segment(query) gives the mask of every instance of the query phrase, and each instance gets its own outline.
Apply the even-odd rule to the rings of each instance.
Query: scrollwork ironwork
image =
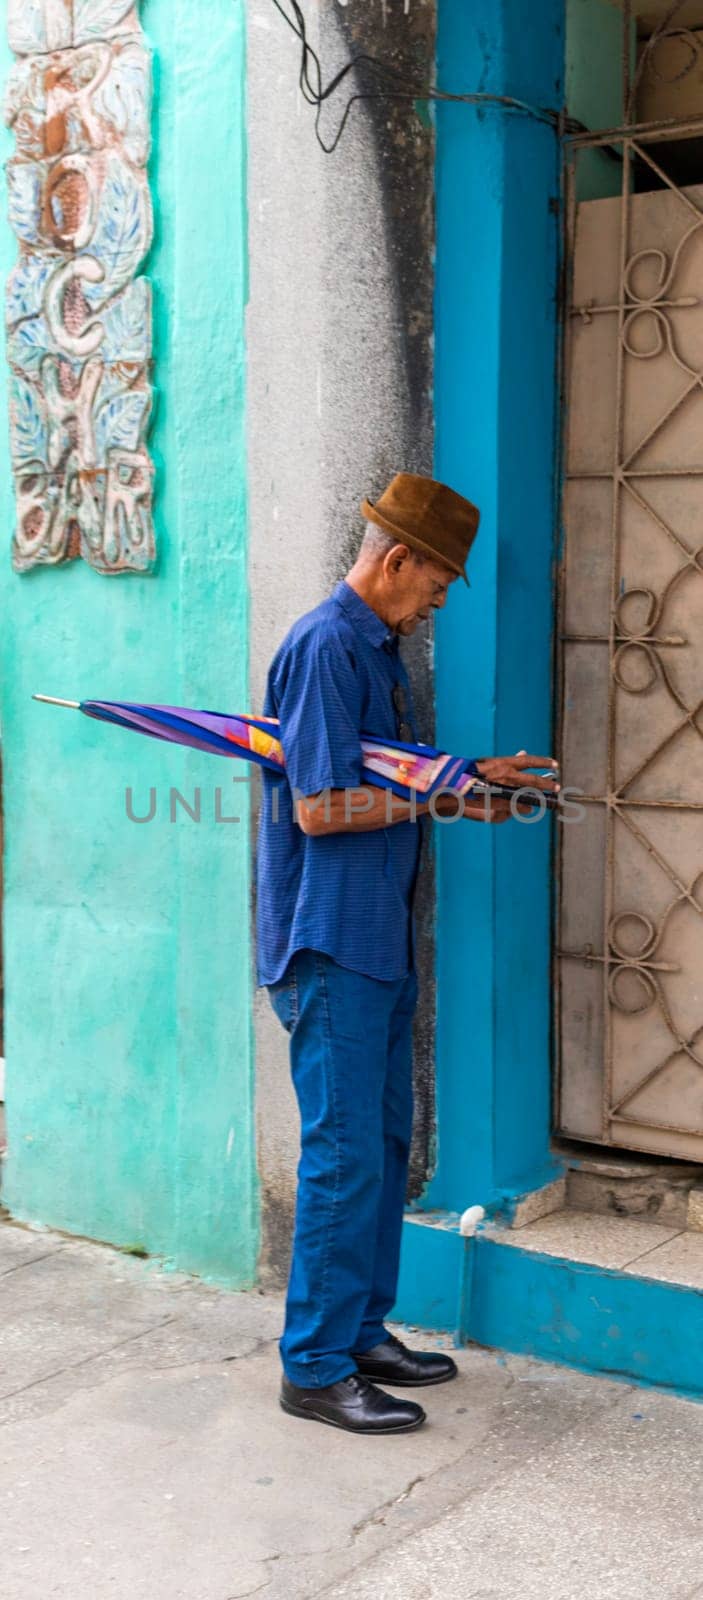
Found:
[[[562,649],[575,643],[601,644],[608,649],[607,780],[602,792],[583,797],[605,811],[605,886],[602,948],[558,949],[558,956],[603,970],[605,1036],[603,1140],[622,1144],[624,1124],[646,1124],[663,1132],[691,1133],[690,1125],[654,1115],[651,1098],[645,1115],[637,1098],[659,1080],[677,1056],[703,1069],[703,1021],[690,1028],[677,1019],[669,985],[686,979],[679,963],[665,958],[666,936],[674,914],[684,908],[703,919],[703,869],[686,878],[638,822],[643,812],[701,812],[703,800],[672,798],[649,785],[644,798],[632,789],[667,751],[675,762],[674,744],[684,731],[703,741],[703,698],[683,692],[670,651],[691,648],[689,636],[667,632],[665,619],[669,603],[684,579],[703,577],[703,546],[683,536],[673,516],[663,514],[642,490],[648,476],[660,480],[703,477],[703,466],[659,466],[643,460],[644,453],[695,391],[703,389],[703,372],[687,358],[682,337],[686,312],[700,306],[699,296],[675,291],[685,251],[703,228],[703,212],[692,195],[681,190],[631,131],[622,135],[624,161],[619,294],[613,303],[590,300],[572,305],[569,315],[585,328],[604,315],[614,318],[614,336],[619,349],[614,428],[615,460],[611,470],[569,470],[567,478],[611,482],[613,495],[612,552],[613,597],[604,633],[561,632]],[[679,199],[689,220],[672,252],[655,246],[628,252],[632,195],[628,172],[634,157],[639,157]],[[667,357],[686,378],[684,386],[660,411],[633,445],[624,446],[625,362],[631,360],[645,363]],[[659,588],[645,582],[625,589],[620,557],[623,509],[629,499],[676,552],[677,568]],[[668,879],[675,893],[663,912],[615,907],[616,826],[621,826]],[[640,1072],[628,1071],[626,1093],[615,1087],[614,1019],[639,1018],[650,1012],[666,1027],[671,1043],[665,1054]],[[652,722],[652,743],[624,775],[616,714],[617,694],[639,697],[664,693],[678,714],[673,726],[668,716]]]

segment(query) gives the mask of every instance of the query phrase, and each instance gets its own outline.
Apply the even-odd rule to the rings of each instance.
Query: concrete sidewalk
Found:
[[[370,1440],[286,1417],[277,1406],[280,1301],[257,1294],[227,1294],[110,1249],[0,1223],[0,1572],[3,1600],[56,1596],[87,1600],[233,1600],[258,1593],[275,1600],[322,1595],[340,1600],[576,1600],[690,1600],[703,1595],[703,1406],[479,1349],[459,1351],[460,1379],[424,1394],[430,1421],[417,1435]]]

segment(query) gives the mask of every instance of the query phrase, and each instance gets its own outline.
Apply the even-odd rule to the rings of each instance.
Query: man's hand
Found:
[[[550,793],[558,793],[560,786],[558,779],[558,763],[554,758],[532,755],[522,750],[512,757],[496,757],[479,760],[476,764],[480,777],[490,783],[508,785],[517,789],[524,788],[537,789]],[[531,768],[549,768],[556,776],[533,775]]]

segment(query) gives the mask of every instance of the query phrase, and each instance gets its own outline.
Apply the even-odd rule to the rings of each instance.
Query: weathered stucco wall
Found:
[[[364,529],[357,507],[364,492],[373,498],[397,469],[432,471],[433,130],[426,108],[386,99],[357,103],[335,155],[325,156],[315,141],[313,116],[298,92],[299,46],[268,0],[251,0],[247,9],[250,220],[250,302],[248,318],[249,461],[251,516],[250,567],[252,629],[250,699],[261,706],[268,660],[293,619],[316,604],[350,566]],[[262,991],[256,1004],[259,1157],[265,1216],[265,1268],[279,1276],[286,1268],[291,1227],[299,1119],[289,1081],[286,1041]],[[435,0],[414,0],[411,8],[378,0],[330,0],[323,6],[305,6],[311,43],[321,56],[325,82],[356,52],[367,50],[395,66],[409,66],[415,82],[431,78],[434,60]],[[426,861],[419,910],[423,999],[416,1041],[417,1112],[413,1183],[418,1192],[431,1161],[434,1065],[433,874]],[[433,738],[431,639],[417,638],[408,652],[423,736]],[[335,129],[348,94],[361,86],[353,77],[322,115],[326,139]]]
[[[145,0],[140,16],[155,53],[155,146],[150,176],[156,205],[156,243],[146,267],[154,285],[157,413],[151,444],[157,465],[156,503],[158,567],[154,576],[103,577],[80,562],[18,576],[9,566],[13,513],[7,446],[5,369],[0,377],[1,693],[5,812],[6,1045],[9,1155],[4,1198],[17,1216],[170,1256],[179,1266],[236,1284],[251,1282],[256,1258],[256,1196],[252,1145],[248,824],[228,766],[196,752],[177,751],[30,701],[34,690],[71,697],[146,699],[237,708],[247,701],[246,474],[244,444],[243,309],[246,280],[244,250],[244,0],[210,0],[207,19],[187,0]],[[171,784],[190,798],[201,787],[202,821],[168,821]],[[132,785],[136,811],[148,812],[150,786],[158,790],[155,820],[138,826],[126,816],[125,789]],[[16,252],[2,206],[0,268],[4,279]],[[223,785],[222,814],[243,813],[239,825],[214,821],[215,785]],[[4,79],[10,66],[2,8],[0,62]],[[10,154],[10,136],[2,133],[2,156]]]

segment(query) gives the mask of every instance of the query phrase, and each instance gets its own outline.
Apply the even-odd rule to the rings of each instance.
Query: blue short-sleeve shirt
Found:
[[[402,713],[417,739],[408,678],[399,653],[398,638],[344,580],[329,598],[294,624],[274,657],[268,676],[264,715],[279,717],[286,764],[285,776],[263,771],[263,791],[257,853],[257,960],[259,984],[277,983],[297,949],[314,948],[353,970],[384,981],[402,978],[414,965],[413,901],[424,823],[407,821],[364,832],[343,832],[316,837],[305,835],[296,822],[294,794],[310,796],[328,788],[354,788],[362,783],[361,731],[392,739],[398,738],[398,722],[392,696],[397,684],[404,686],[407,710]]]

